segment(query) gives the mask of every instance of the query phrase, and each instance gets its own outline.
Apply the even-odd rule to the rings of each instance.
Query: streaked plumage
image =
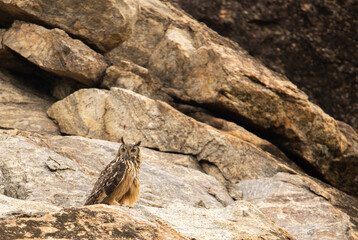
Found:
[[[133,145],[126,145],[122,137],[121,140],[122,144],[119,149],[114,160],[109,163],[101,173],[91,193],[87,199],[84,205],[101,204],[105,204],[114,205],[123,204],[131,206],[134,204],[138,197],[139,193],[139,175],[141,160],[140,147],[139,149],[140,141]]]

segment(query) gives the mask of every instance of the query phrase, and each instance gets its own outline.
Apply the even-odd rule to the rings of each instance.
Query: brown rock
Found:
[[[220,112],[230,116],[234,122],[256,128],[256,131],[272,137],[272,141],[285,151],[297,157],[297,161],[302,165],[308,165],[314,169],[332,184],[352,194],[357,194],[358,190],[356,182],[352,182],[353,176],[336,176],[333,162],[341,160],[349,144],[344,136],[339,130],[335,120],[323,112],[320,108],[308,101],[308,97],[284,77],[273,72],[247,55],[243,50],[234,43],[221,37],[203,25],[199,24],[184,13],[173,8],[170,4],[157,1],[140,1],[141,7],[141,15],[136,24],[135,31],[129,40],[106,56],[109,57],[119,55],[147,68],[151,73],[159,78],[166,87],[172,89],[171,94],[176,100],[197,104],[214,109],[220,109]],[[346,161],[345,168],[356,167],[355,161]]]
[[[30,74],[35,72],[37,69],[36,70],[31,66],[28,65],[26,60],[19,56],[18,56],[7,47],[3,44],[3,37],[7,30],[8,29],[0,29],[0,67],[3,68],[10,69],[12,70]]]
[[[107,68],[105,76],[101,86],[103,88],[110,89],[111,87],[115,87],[127,89],[156,100],[161,100],[168,103],[187,115],[188,115],[199,121],[203,122],[253,144],[267,152],[285,161],[293,167],[298,169],[293,162],[289,160],[283,152],[271,143],[258,137],[254,134],[248,131],[242,127],[232,122],[212,116],[203,109],[199,107],[194,107],[190,105],[181,104],[177,104],[166,94],[171,92],[173,90],[161,87],[158,79],[152,77],[147,69],[139,66],[129,61],[119,59],[115,59],[116,64]]]
[[[0,127],[3,128],[15,129],[37,132],[52,134],[59,134],[58,126],[45,115],[47,110],[55,100],[48,97],[39,91],[26,86],[28,85],[31,79],[22,79],[2,69],[0,72]]]
[[[97,84],[100,79],[107,66],[103,56],[95,52],[80,41],[72,39],[63,31],[59,29],[55,29],[49,30],[37,25],[16,21],[12,26],[5,34],[3,38],[3,44],[38,66],[47,71],[57,74],[57,75],[72,78],[89,86]]]
[[[83,239],[164,239],[188,239],[171,228],[159,220],[153,220],[145,217],[128,208],[122,207],[112,207],[101,205],[91,206],[79,208],[68,208],[57,212],[49,213],[41,217],[15,218],[4,219],[0,220],[0,231],[3,239],[78,239],[79,237]]]
[[[84,2],[80,0],[52,1],[48,1],[38,0],[34,1],[6,0],[0,0],[0,12],[2,12],[2,22],[5,24],[11,22],[15,19],[22,19],[27,21],[54,27],[60,28],[71,34],[76,36],[91,45],[95,45],[99,49],[103,51],[109,50],[119,45],[129,37],[132,31],[139,12],[138,4],[136,0],[129,0],[111,1],[107,0],[99,1],[88,1]]]
[[[57,99],[57,100],[62,99],[76,91],[82,88],[86,88],[86,85],[83,84],[75,80],[69,78],[63,77],[55,79],[51,79],[50,77],[51,84],[50,93],[53,97]]]
[[[316,0],[308,2],[288,1],[252,1],[218,0],[211,1],[201,0],[168,0],[171,2],[176,3],[197,20],[205,23],[220,34],[235,41],[255,58],[260,60],[267,66],[287,76],[291,81],[308,94],[311,100],[316,103],[327,113],[337,119],[342,120],[354,127],[358,131],[358,88],[357,79],[358,51],[351,51],[351,47],[357,45],[357,14],[355,1],[332,1],[328,2]]]
[[[163,102],[150,99],[128,90],[113,87],[110,91],[93,89],[86,89],[80,90],[51,106],[48,111],[48,115],[59,123],[60,128],[63,133],[117,141],[122,136],[126,136],[127,141],[133,142],[142,139],[142,145],[160,150],[194,155],[200,161],[208,161],[216,165],[227,180],[236,182],[242,179],[251,179],[266,176],[271,176],[280,171],[294,171],[284,163],[274,158],[253,145],[228,134],[222,134],[215,129],[186,116]]]
[[[3,37],[7,30],[8,29],[0,29],[0,67],[4,68],[17,73],[26,74],[23,78],[27,78],[27,82],[29,82],[28,78],[35,79],[37,83],[41,82],[41,84],[36,84],[32,83],[31,85],[43,86],[39,88],[47,88],[49,95],[51,95],[58,99],[61,99],[72,93],[77,90],[85,87],[85,85],[75,80],[69,78],[63,77],[59,77],[49,72],[47,72],[36,65],[30,62],[26,59],[19,55],[3,44]]]

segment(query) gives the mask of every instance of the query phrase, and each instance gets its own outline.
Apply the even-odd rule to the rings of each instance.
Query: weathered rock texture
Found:
[[[46,212],[52,211],[56,211],[60,210],[60,208],[50,204],[35,201],[23,200],[17,199],[0,194],[0,219],[2,218],[18,216],[29,216],[40,215]]]
[[[26,60],[19,56],[18,56],[7,47],[3,44],[3,37],[7,30],[8,29],[0,29],[0,59],[1,67],[4,68],[10,69],[15,71],[19,71],[19,69],[22,73],[26,73],[31,74],[35,71],[32,67],[28,65]]]
[[[36,201],[49,203],[59,206],[78,206],[83,203],[83,199],[89,188],[88,183],[90,179],[80,171],[80,166],[76,163],[44,147],[41,147],[37,144],[21,136],[17,136],[6,134],[1,134],[0,139],[3,143],[0,148],[0,155],[1,159],[0,166],[2,182],[3,182],[1,194],[19,199]]]
[[[337,198],[337,191],[321,184],[307,177],[283,173],[279,173],[272,178],[265,178],[243,181],[237,184],[238,189],[243,192],[243,199],[254,203],[260,210],[293,235],[301,239],[323,239],[327,238],[340,239],[357,239],[357,230],[358,216],[354,214],[350,216],[346,214],[352,211],[357,212],[358,208],[355,204],[356,200],[348,196],[341,195]],[[338,212],[336,206],[340,206],[342,200],[346,202]],[[317,224],[306,224],[315,222]]]
[[[170,96],[164,92],[163,92],[158,78],[153,78],[147,69],[139,66],[129,61],[119,59],[115,59],[116,64],[107,68],[105,76],[101,86],[104,88],[109,89],[112,87],[118,87],[130,90],[153,99],[160,99],[176,107],[175,108],[199,121],[206,123],[214,127],[253,144],[266,151],[286,161],[292,165],[294,163],[288,159],[283,152],[278,149],[275,145],[259,137],[236,124],[213,116],[204,109],[185,104],[176,104]]]
[[[151,73],[159,78],[169,94],[179,101],[198,104],[210,109],[220,109],[221,115],[230,116],[233,121],[250,126],[268,136],[285,151],[297,157],[297,161],[303,165],[307,163],[332,184],[341,188],[353,194],[357,194],[357,183],[352,176],[332,174],[336,171],[334,162],[340,161],[345,163],[346,168],[357,168],[356,160],[348,162],[344,160],[344,154],[350,144],[338,128],[335,120],[323,112],[320,108],[308,101],[308,97],[284,77],[271,71],[250,57],[236,44],[221,37],[206,27],[194,21],[183,13],[175,9],[169,3],[154,4],[154,1],[140,1],[141,7],[141,14],[135,26],[135,30],[130,39],[107,55],[109,59],[117,55],[128,59],[149,69]]]
[[[174,240],[179,239],[188,239],[175,231],[171,228],[160,221],[150,220],[130,209],[118,207],[114,208],[101,205],[79,208],[68,208],[57,212],[49,213],[41,217],[12,218],[0,220],[0,230],[3,239],[77,239],[79,238],[86,239],[166,239]]]
[[[0,44],[0,238],[11,239],[97,239],[320,239],[330,240],[358,238],[358,200],[306,174],[311,173],[356,196],[358,191],[358,134],[348,125],[334,120],[309,101],[307,96],[283,76],[276,74],[252,58],[235,43],[220,36],[165,1],[151,0],[82,1],[0,0]],[[132,209],[102,205],[82,207],[101,171],[114,157],[120,145],[117,141],[123,136],[127,142],[143,141],[141,175],[140,197]],[[60,136],[66,134],[82,136]],[[94,86],[106,89],[88,88]]]
[[[4,70],[0,70],[0,128],[16,128],[22,130],[54,134],[59,134],[58,126],[46,116],[46,110],[54,103],[54,99],[44,96],[44,94],[31,88],[27,84],[31,83],[31,79],[27,79],[28,83],[23,79],[15,77],[14,75]]]
[[[171,97],[162,91],[162,88],[160,80],[150,74],[149,70],[134,63],[129,61],[118,59],[111,59],[115,64],[107,68],[104,78],[101,84],[101,88],[109,89],[112,87],[118,87],[130,90],[145,96],[155,99],[159,99],[168,102],[172,103]]]
[[[291,165],[291,167],[297,168],[292,161],[288,159],[286,155],[278,148],[270,142],[259,137],[242,127],[232,122],[219,118],[213,116],[203,109],[195,107],[195,108],[188,107],[188,105],[179,105],[178,108],[183,112],[197,120],[205,123],[216,128],[217,129],[251,143],[265,151],[273,155],[277,158],[279,158],[285,161]]]
[[[141,183],[141,199],[138,201],[148,205],[162,208],[163,207],[173,204],[174,198],[176,203],[180,202],[194,206],[197,202],[202,201],[210,208],[216,208],[226,206],[233,202],[223,185],[217,182],[214,178],[199,171],[200,167],[196,164],[191,157],[187,155],[183,155],[164,153],[142,148],[142,156],[143,160],[140,179]],[[81,166],[83,172],[92,177],[91,183],[93,185],[101,170],[113,159],[120,144],[99,140],[91,140],[80,137],[47,137],[42,139],[46,146],[63,156],[67,156]],[[183,167],[184,166],[191,166],[195,169]],[[127,143],[130,138],[126,138]],[[87,151],[87,155],[82,153]]]
[[[109,50],[117,46],[128,38],[133,30],[134,25],[139,12],[137,0],[118,0],[88,1],[84,2],[80,0],[72,0],[60,1],[52,0],[48,1],[38,0],[34,1],[10,0],[0,0],[0,11],[1,15],[0,20],[1,25],[9,25],[15,19],[20,19],[60,28],[71,34],[76,36],[91,44],[104,51]]]
[[[122,136],[126,136],[127,140],[132,142],[136,139],[141,139],[144,146],[165,151],[189,154],[196,156],[199,161],[208,161],[217,166],[225,178],[230,181],[236,182],[243,179],[249,179],[267,176],[272,176],[279,171],[285,171],[289,172],[293,170],[280,161],[251,144],[228,134],[220,134],[217,130],[186,116],[163,102],[150,99],[131,91],[113,87],[110,91],[93,89],[87,89],[81,90],[56,103],[49,108],[48,115],[57,121],[62,133],[117,141]],[[256,169],[251,171],[248,169]]]
[[[179,232],[191,238],[204,239],[236,239],[241,236],[250,239],[294,239],[290,234],[299,239],[313,239],[321,234],[327,239],[354,239],[358,232],[357,226],[358,206],[357,200],[313,179],[295,174],[279,173],[271,177],[242,181],[234,185],[237,191],[241,191],[243,200],[233,202],[224,186],[212,177],[203,173],[190,156],[159,152],[142,147],[143,161],[140,178],[141,184],[141,191],[139,200],[130,211],[119,208],[119,214],[125,214],[123,221],[132,221],[126,217],[131,215],[154,221],[159,218]],[[6,202],[1,200],[3,212],[7,217],[11,214],[32,216],[36,214],[41,214],[62,205],[81,206],[97,178],[99,173],[113,158],[120,144],[101,140],[73,136],[44,136],[23,131],[0,131],[0,136],[8,141],[0,141],[5,156],[11,151],[18,151],[11,160],[18,161],[20,154],[23,161],[30,163],[25,171],[23,167],[12,168],[10,159],[0,167],[0,189],[14,189],[15,182],[29,193],[21,203],[23,207],[14,209],[14,205],[20,200],[12,202],[5,197]],[[58,164],[46,165],[50,161],[43,160],[50,152],[56,161],[62,160],[62,167],[65,163],[74,166],[70,176],[61,173],[69,170],[60,170]],[[89,211],[84,208],[73,208],[64,212],[72,211],[78,213],[77,222],[86,221],[86,214],[98,208],[105,211],[99,206]],[[40,184],[43,181],[54,183],[46,187]],[[15,222],[18,220],[6,219],[2,223]],[[40,202],[36,208],[30,199]],[[40,219],[43,224],[48,224],[45,217]],[[80,185],[84,186],[79,192],[76,187]],[[38,159],[38,163],[32,164],[33,159]],[[48,196],[56,196],[57,202]],[[109,208],[111,213],[117,208]],[[76,229],[67,234],[75,234]],[[57,171],[50,170],[57,167]],[[16,178],[22,174],[23,178]],[[26,221],[21,217],[19,221]],[[25,144],[27,148],[20,147]],[[6,207],[8,203],[12,207]],[[113,219],[117,218],[115,213]],[[65,186],[75,186],[71,188]],[[110,213],[105,213],[109,217]]]
[[[278,239],[295,239],[293,236],[272,222],[272,220],[266,217],[251,204],[245,201],[237,201],[226,208],[218,209],[207,209],[204,207],[196,207],[184,205],[180,203],[175,206],[169,206],[163,209],[147,207],[145,211],[165,219],[169,224],[174,226],[180,232],[196,239],[267,239],[271,240]],[[197,231],[197,229],[202,229],[201,231]]]
[[[355,1],[324,1],[318,0],[306,2],[288,0],[282,1],[256,1],[216,0],[212,1],[200,0],[168,0],[178,5],[195,18],[203,22],[223,36],[228,37],[236,42],[253,56],[259,59],[267,66],[274,70],[284,74],[295,84],[309,95],[311,99],[321,107],[326,112],[337,119],[342,120],[358,129],[358,90],[357,77],[358,51],[352,51],[352,47],[357,46],[357,9]]]
[[[151,222],[161,219],[181,233],[191,238],[208,239],[217,239],[220,234],[226,239],[233,239],[241,235],[249,239],[259,239],[263,237],[269,239],[294,239],[291,235],[267,218],[254,206],[244,201],[234,203],[223,185],[214,178],[198,170],[199,166],[194,164],[191,156],[159,152],[142,148],[143,160],[140,178],[141,184],[141,191],[139,200],[130,211],[119,208],[118,214],[126,214],[121,218],[126,222],[131,222],[130,214],[135,218],[139,215],[146,216]],[[40,202],[38,210],[34,214],[30,208],[22,213],[32,217],[36,213],[41,214],[49,210],[52,205],[61,206],[66,205],[81,206],[90,191],[100,172],[113,158],[120,144],[101,140],[67,136],[44,136],[27,132],[11,131],[1,131],[0,136],[8,141],[1,141],[3,156],[8,156],[9,151],[20,150],[14,155],[13,162],[21,154],[23,161],[29,162],[25,174],[23,167],[14,168],[5,157],[5,162],[0,168],[0,185],[6,194],[16,191],[20,193],[13,185],[22,186],[22,191],[30,193],[22,196],[27,200],[32,199]],[[10,234],[14,234],[19,231],[6,223],[19,223],[26,219],[18,218],[1,221],[6,225],[1,225]],[[79,215],[74,221],[80,222],[88,220],[86,208],[73,208],[63,212],[74,211]],[[53,213],[38,219],[45,225],[54,222],[46,217],[59,214]],[[82,231],[79,224],[75,229],[55,234],[74,234]],[[49,160],[42,160],[50,153],[58,163],[48,164]],[[14,207],[9,207],[5,215],[21,213],[22,209],[14,211]],[[72,170],[60,169],[65,164],[72,166]],[[24,206],[33,204],[33,201],[22,200]],[[39,233],[30,227],[28,231],[38,235]],[[32,159],[39,159],[36,164],[32,163]],[[66,175],[65,171],[70,171],[72,176]],[[27,145],[27,149],[22,149],[21,145]],[[30,222],[39,218],[28,218]],[[53,237],[44,233],[43,237]],[[50,197],[55,195],[57,202]],[[117,208],[110,209],[111,214]],[[25,177],[17,178],[22,173]],[[45,180],[48,186],[42,185]],[[66,219],[72,223],[71,217]],[[8,145],[15,146],[9,149]],[[117,213],[112,218],[116,219]],[[197,224],[192,224],[194,219]],[[78,190],[78,186],[84,187]],[[110,217],[110,213],[104,215]],[[193,166],[189,168],[183,166]],[[46,209],[46,204],[50,204]]]
[[[49,30],[43,27],[33,24],[16,21],[8,31],[4,35],[3,40],[3,44],[33,63],[45,70],[56,74],[57,75],[71,78],[90,86],[92,86],[99,82],[107,66],[103,56],[94,51],[80,41],[70,38],[63,30],[57,29]]]

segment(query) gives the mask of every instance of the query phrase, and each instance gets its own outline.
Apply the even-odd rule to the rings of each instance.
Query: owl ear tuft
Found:
[[[125,145],[125,143],[123,137],[121,137],[121,143]]]
[[[138,141],[134,146],[140,146],[141,142],[142,141]]]

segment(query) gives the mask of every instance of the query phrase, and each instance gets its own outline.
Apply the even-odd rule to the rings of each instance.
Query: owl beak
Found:
[[[124,157],[125,159],[129,159],[130,157],[129,152],[126,152]]]

